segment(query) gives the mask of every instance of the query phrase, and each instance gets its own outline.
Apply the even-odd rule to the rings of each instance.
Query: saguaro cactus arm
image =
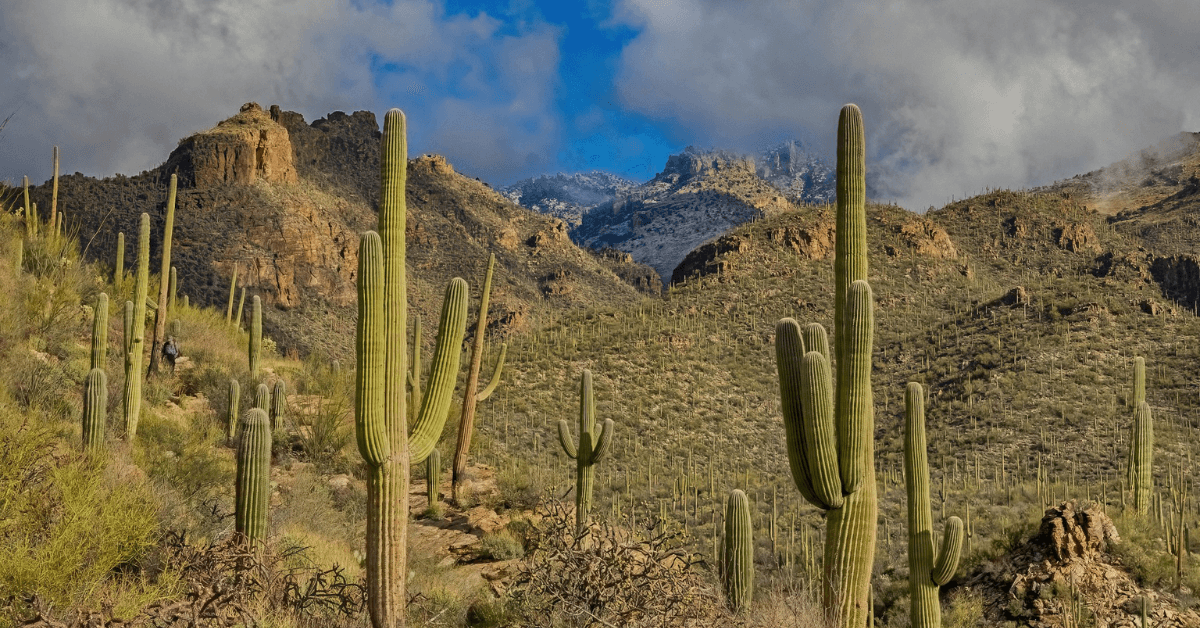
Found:
[[[613,439],[614,423],[612,419],[606,419],[601,427],[599,434],[596,438],[591,457],[591,462],[594,463],[602,459],[609,449]]]
[[[383,419],[383,368],[385,353],[383,326],[384,321],[382,291],[383,275],[382,248],[379,236],[374,231],[361,235],[359,256],[358,315],[356,342],[357,356],[355,418],[357,443],[361,455],[368,464],[375,466],[383,464],[390,455],[390,445]]]
[[[507,347],[507,343],[501,344],[501,349],[494,368],[492,377],[486,387],[476,395],[476,401],[480,403],[488,399],[497,387],[500,380],[502,371],[505,361]]]
[[[570,433],[570,428],[566,419],[560,419],[558,423],[558,432],[559,440],[567,456],[572,459],[576,459],[578,454],[576,446],[574,442],[574,438]]]
[[[428,456],[440,438],[444,426],[459,368],[462,343],[465,334],[468,288],[464,279],[454,278],[447,287],[439,327],[429,384],[423,395],[421,411],[410,427],[408,439],[410,464],[418,464]]]
[[[948,583],[955,573],[961,554],[961,549],[963,544],[964,528],[963,522],[958,516],[951,516],[945,523],[942,543],[930,577],[933,582],[940,586]]]
[[[809,351],[804,356],[801,366],[801,401],[804,419],[804,441],[807,449],[808,475],[815,493],[826,509],[839,508],[843,502],[843,487],[838,471],[837,438],[835,433],[832,377],[827,359],[818,351]]]

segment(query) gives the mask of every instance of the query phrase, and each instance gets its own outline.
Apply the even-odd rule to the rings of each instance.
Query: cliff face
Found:
[[[265,301],[264,329],[283,349],[347,357],[353,346],[359,233],[377,228],[380,130],[372,113],[335,113],[308,126],[299,114],[251,104],[210,130],[185,138],[162,166],[133,177],[117,176],[99,180],[77,174],[60,178],[59,206],[65,208],[69,224],[76,223],[88,256],[112,267],[118,231],[125,232],[127,269],[136,253],[136,229],[141,212],[152,216],[151,265],[157,267],[170,173],[179,174],[172,259],[179,273],[180,291],[194,303],[225,308],[234,267],[241,287]],[[638,292],[597,259],[573,244],[562,221],[518,207],[483,184],[459,175],[443,157],[425,156],[409,160],[407,193],[408,211],[408,266],[411,310],[436,322],[446,284],[455,275],[467,279],[475,302],[489,253],[497,254],[490,320],[492,329],[502,335],[524,330],[563,309],[638,300]],[[30,189],[34,202],[49,204],[49,183]],[[436,332],[436,324],[426,324],[428,342]]]

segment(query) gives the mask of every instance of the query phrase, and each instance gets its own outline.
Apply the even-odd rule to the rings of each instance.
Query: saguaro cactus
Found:
[[[140,223],[138,264],[132,312],[129,311],[127,301],[125,351],[125,384],[123,402],[126,438],[131,441],[135,436],[140,411],[142,386],[142,363],[144,352],[144,344],[146,307],[149,273],[150,216],[143,212]]]
[[[422,336],[422,320],[420,314],[413,314],[413,337],[412,358],[407,377],[409,385],[408,411],[410,416],[410,420],[415,419],[415,415],[421,404],[421,358]]]
[[[933,537],[923,399],[923,390],[920,384],[911,381],[906,387],[905,440],[905,481],[907,494],[910,602],[910,615],[912,628],[941,628],[938,588],[948,582],[957,568],[962,546],[964,528],[962,520],[957,517],[947,518],[940,552],[936,550]]]
[[[231,443],[236,438],[239,414],[240,402],[240,385],[237,379],[231,379],[229,383],[227,405],[227,437]]]
[[[861,111],[851,103],[841,109],[838,133],[836,242],[835,247],[835,342],[836,390],[832,378],[825,330],[818,324],[809,324],[802,333],[798,323],[789,317],[779,321],[776,330],[776,351],[789,460],[794,481],[804,498],[828,513],[822,589],[824,608],[844,628],[859,628],[866,625],[871,570],[875,551],[878,512],[874,465],[874,422],[870,375],[873,334],[873,296],[866,279],[865,152]]]
[[[84,450],[97,450],[103,447],[106,418],[107,394],[107,379],[105,371],[101,368],[92,368],[85,381],[82,423],[82,438]]]
[[[560,443],[568,457],[576,460],[577,466],[576,489],[576,532],[580,534],[586,525],[591,508],[595,474],[594,465],[607,451],[612,440],[614,424],[611,418],[605,420],[599,433],[595,434],[595,407],[592,389],[592,375],[590,370],[584,369],[581,376],[579,422],[579,441],[577,447],[570,435],[570,429],[565,419],[559,421],[558,432]]]
[[[728,495],[725,514],[725,532],[722,556],[722,577],[727,600],[733,612],[741,612],[749,608],[753,596],[754,578],[754,542],[749,501],[744,492],[736,488]]]
[[[26,230],[26,238],[31,240],[36,236],[35,225],[35,215],[33,207],[31,203],[28,188],[28,176],[23,176],[22,186],[23,190],[24,210],[24,219]]]
[[[243,285],[241,289],[234,326],[236,330],[241,331],[241,326],[242,316],[246,293],[246,289]]]
[[[438,504],[441,467],[440,451],[435,448],[426,459],[426,480],[427,508],[432,509]]]
[[[1153,423],[1150,407],[1145,400],[1145,363],[1143,357],[1139,356],[1134,358],[1134,376],[1132,402],[1135,412],[1131,435],[1128,474],[1128,484],[1133,491],[1135,512],[1143,516],[1150,510],[1153,491],[1153,480],[1152,469],[1154,440]]]
[[[235,263],[232,275],[228,301],[226,321],[227,324],[232,324],[233,304],[236,291],[237,275],[237,266]]]
[[[262,410],[265,412],[269,412],[271,400],[270,390],[265,383],[261,383],[256,387],[255,403],[254,407]]]
[[[53,168],[52,183],[52,193],[50,219],[52,225],[56,224],[59,219],[57,212],[58,189],[59,169],[59,150],[58,146],[53,146],[52,155]]]
[[[262,321],[261,300],[259,296],[255,294],[252,301],[252,316],[249,343],[248,348],[249,366],[249,370],[252,376],[257,376],[259,369],[261,350],[262,328]]]
[[[452,496],[455,501],[459,501],[459,486],[465,472],[468,454],[472,436],[476,406],[490,396],[498,385],[504,362],[507,346],[503,344],[490,381],[483,391],[477,391],[482,360],[492,277],[495,263],[495,255],[491,254],[489,260],[482,290],[475,335],[472,344],[472,354],[465,389],[460,423],[452,473]]]
[[[108,307],[109,299],[107,294],[102,292],[98,295],[96,305],[93,311],[93,321],[90,369],[104,369],[106,363],[108,339]]]
[[[172,266],[170,269],[170,273],[168,293],[168,301],[167,312],[174,315],[176,307],[176,300],[178,284],[176,267]]]
[[[235,531],[249,542],[265,539],[268,529],[268,515],[270,492],[270,471],[271,433],[267,413],[257,407],[248,411],[241,425],[237,453],[235,497]]]
[[[279,420],[284,419],[286,412],[286,384],[282,379],[278,379],[275,383],[273,392],[271,396],[270,413],[270,422],[272,430],[276,429]]]
[[[450,282],[443,307],[429,388],[411,430],[407,422],[404,379],[407,372],[405,246],[405,186],[407,155],[403,112],[394,108],[385,115],[381,154],[380,233],[366,232],[360,241],[358,286],[359,314],[356,345],[357,357],[355,419],[358,450],[368,464],[367,506],[367,605],[374,628],[388,628],[404,622],[408,501],[403,498],[410,479],[410,464],[425,460],[441,435],[456,377],[465,327],[467,285],[458,277]]]
[[[150,354],[150,363],[148,373],[155,374],[159,371],[161,344],[165,342],[166,325],[168,320],[170,305],[170,284],[173,278],[173,269],[170,263],[177,185],[177,176],[172,174],[170,180],[162,244],[160,272],[160,284],[158,292],[157,307],[155,313],[155,321]]]
[[[113,278],[114,288],[119,298],[122,293],[124,282],[124,256],[125,250],[124,233],[120,231],[117,235],[116,256]]]

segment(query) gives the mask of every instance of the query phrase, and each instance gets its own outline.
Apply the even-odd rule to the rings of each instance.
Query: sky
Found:
[[[62,170],[96,176],[139,173],[162,163],[181,137],[211,127],[249,101],[300,112],[309,123],[333,111],[404,109],[409,121],[409,154],[442,153],[458,171],[499,187],[536,174],[600,169],[644,182],[661,170],[667,157],[689,145],[751,151],[784,138],[799,138],[816,154],[832,159],[838,110],[850,101],[862,107],[870,171],[884,199],[918,211],[994,187],[1018,188],[1043,184],[1102,167],[1181,131],[1200,131],[1200,3],[1193,0],[688,0],[511,0],[505,3],[468,0],[0,0],[0,119],[10,118],[0,134],[0,181],[45,180],[51,173],[51,145],[60,145]]]

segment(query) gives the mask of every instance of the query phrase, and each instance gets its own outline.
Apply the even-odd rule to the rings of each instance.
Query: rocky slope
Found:
[[[803,146],[798,140],[789,140],[763,150],[756,159],[756,171],[759,176],[782,191],[794,202],[813,203],[817,204],[832,203],[836,195],[836,169],[817,156],[805,151]]]
[[[86,256],[113,264],[117,232],[125,232],[127,271],[134,262],[138,216],[145,211],[152,216],[151,268],[156,270],[169,176],[180,176],[172,257],[180,276],[180,291],[196,303],[224,307],[235,266],[239,284],[265,300],[264,327],[282,349],[345,356],[352,344],[359,233],[376,227],[380,130],[372,112],[335,113],[308,126],[300,115],[273,107],[267,112],[252,102],[214,128],[184,139],[162,166],[133,177],[118,176],[97,180],[77,173],[60,179],[59,204],[87,247]],[[592,255],[570,243],[564,222],[517,206],[483,184],[459,175],[441,156],[410,158],[408,186],[408,262],[411,305],[428,320],[436,320],[445,284],[454,276],[464,276],[477,292],[490,252],[498,256],[491,310],[492,325],[505,333],[523,330],[556,311],[601,303],[637,301],[640,294]],[[30,189],[34,202],[49,206],[50,182]],[[428,335],[436,332],[436,325],[425,325]]]
[[[560,173],[529,178],[500,189],[501,194],[513,202],[529,209],[561,219],[571,228],[578,227],[584,214],[594,208],[637,186],[634,181],[609,173],[597,171],[570,174]]]

